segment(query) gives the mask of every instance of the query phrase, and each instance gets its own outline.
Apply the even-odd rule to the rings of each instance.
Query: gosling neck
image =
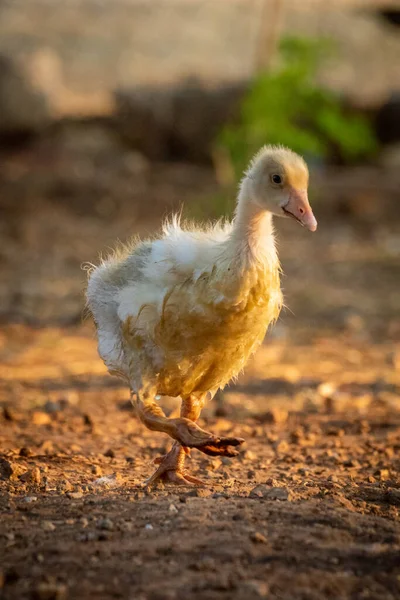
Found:
[[[272,220],[272,213],[259,206],[252,198],[250,194],[245,180],[242,185],[238,196],[238,200],[234,218],[233,239],[237,251],[248,257],[250,261],[270,264],[277,260],[275,247],[274,230]]]

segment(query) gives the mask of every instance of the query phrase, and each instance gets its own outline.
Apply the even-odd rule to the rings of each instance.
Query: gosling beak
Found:
[[[317,223],[308,200],[307,190],[297,190],[292,188],[290,192],[289,199],[285,206],[282,207],[283,212],[288,216],[293,218],[313,232],[317,229]]]

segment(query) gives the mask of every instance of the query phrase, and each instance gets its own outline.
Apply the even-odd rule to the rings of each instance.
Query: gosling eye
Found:
[[[274,174],[271,176],[271,180],[274,184],[279,185],[282,183],[282,177],[278,174]]]

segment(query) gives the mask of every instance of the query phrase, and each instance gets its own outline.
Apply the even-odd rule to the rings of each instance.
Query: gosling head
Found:
[[[303,158],[289,149],[279,146],[265,146],[254,157],[246,173],[243,183],[250,197],[251,201],[275,215],[293,218],[311,231],[316,231],[317,223],[308,200],[307,192],[309,175],[307,166]]]

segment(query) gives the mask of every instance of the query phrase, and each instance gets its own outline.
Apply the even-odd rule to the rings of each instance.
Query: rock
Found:
[[[111,458],[115,458],[115,454],[114,450],[110,448],[110,449],[107,450],[104,454],[105,457]]]
[[[259,532],[254,532],[250,534],[250,540],[256,543],[266,544],[268,541],[266,537],[262,534]]]
[[[25,472],[25,466],[17,462],[11,462],[6,459],[0,458],[0,479],[7,480],[7,479],[14,480],[18,480],[21,475]]]
[[[373,474],[378,477],[379,477],[380,480],[385,481],[389,479],[390,478],[390,474],[388,469],[379,469]]]
[[[50,521],[43,521],[41,525],[42,529],[47,532],[51,532],[55,530],[56,528],[56,526]]]
[[[199,488],[195,488],[188,493],[188,496],[192,497],[207,498],[212,496],[213,492],[212,490],[204,487],[197,487]]]
[[[60,483],[59,487],[61,491],[65,492],[63,493],[72,492],[74,488],[72,484],[69,480],[62,480]]]
[[[20,449],[19,454],[22,457],[29,457],[33,455],[33,454],[32,450],[28,447],[25,446]]]
[[[177,508],[174,504],[170,504],[169,507],[169,512],[173,514],[175,514],[179,512]]]
[[[30,484],[35,485],[40,485],[41,481],[41,475],[40,471],[38,467],[35,467],[31,469],[22,474],[19,478],[21,482]]]
[[[273,478],[268,478],[265,482],[265,484],[271,488],[272,487],[276,487],[276,488],[280,487],[280,483],[277,479]]]
[[[93,483],[94,486],[101,486],[106,488],[110,488],[116,486],[120,477],[119,473],[114,473],[108,476],[103,476],[95,480]]]
[[[47,413],[52,414],[56,413],[62,410],[64,407],[60,402],[48,401],[47,401],[44,406],[43,408]]]
[[[112,520],[108,518],[103,518],[98,521],[97,526],[100,529],[104,530],[108,530],[110,531],[114,529],[114,524]]]
[[[45,412],[39,411],[34,411],[32,414],[31,421],[32,419],[32,424],[36,426],[42,426],[47,425],[51,423],[51,419],[50,415]]]
[[[81,492],[69,492],[66,494],[69,499],[73,499],[75,500],[80,499],[84,497],[84,494]]]
[[[26,496],[22,498],[22,501],[25,503],[29,503],[27,504],[33,503],[37,501],[37,497],[35,496]]]
[[[145,530],[146,530],[150,531],[154,529],[153,525],[151,524],[146,524],[145,526]]]
[[[260,484],[251,490],[249,496],[252,498],[261,498],[269,500],[276,500],[285,501],[293,499],[293,493],[289,490],[285,488],[281,487],[268,487],[264,485]]]
[[[0,479],[5,480],[6,480],[10,479],[13,473],[13,469],[11,463],[7,460],[3,458],[0,458]]]
[[[252,461],[256,460],[257,456],[255,453],[250,450],[246,450],[243,454],[243,457],[245,460]]]

